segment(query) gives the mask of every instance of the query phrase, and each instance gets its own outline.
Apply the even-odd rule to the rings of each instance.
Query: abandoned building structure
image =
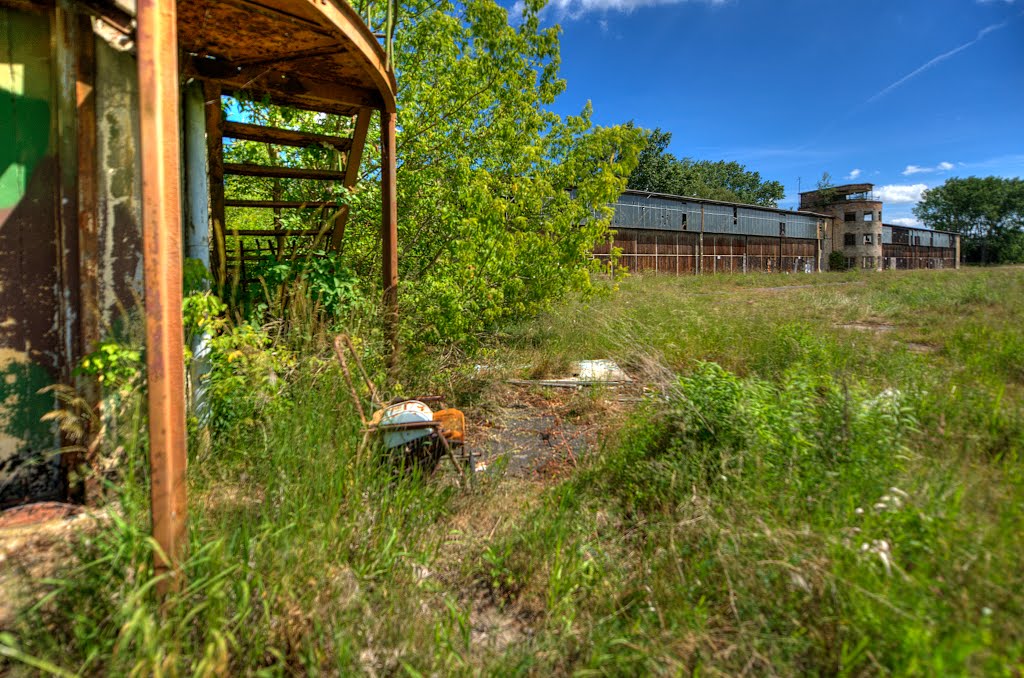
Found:
[[[354,185],[372,116],[379,115],[382,265],[385,325],[393,340],[397,316],[397,217],[395,176],[396,84],[389,53],[355,10],[342,0],[0,0],[0,372],[0,508],[28,500],[82,498],[88,483],[68,482],[93,461],[89,449],[69,448],[55,423],[42,418],[59,404],[45,386],[72,383],[95,406],[100,393],[95,380],[75,373],[75,365],[121,322],[133,317],[145,323],[148,409],[154,536],[172,561],[183,547],[185,532],[185,387],[182,315],[182,257],[203,260],[221,285],[229,275],[225,241],[251,235],[225,227],[224,175],[300,179]],[[334,137],[223,120],[222,97],[237,97],[339,116],[348,132]],[[224,163],[223,137],[253,140],[276,146],[329,148],[336,153],[329,168]],[[314,247],[338,247],[344,232],[347,208],[326,200],[312,205],[272,201],[246,205],[251,208],[327,210],[316,233],[299,233]]]
[[[828,214],[830,226],[823,239],[823,249],[826,253],[841,252],[847,269],[856,268],[868,270],[938,268],[960,268],[960,235],[955,233],[883,223],[883,204],[873,193],[873,184],[861,183],[824,188],[800,193],[800,209]]]
[[[874,198],[871,184],[857,184],[801,193],[800,211],[630,190],[626,190],[613,205],[612,240],[595,248],[595,257],[604,263],[622,267],[632,273],[653,272],[681,275],[694,274],[756,272],[815,272],[828,270],[831,252],[842,251],[845,268],[880,269],[959,268],[959,234],[882,223],[882,202]],[[620,253],[616,262],[611,256],[613,248]]]
[[[811,272],[820,270],[822,238],[828,219],[827,215],[629,190],[615,202],[611,227],[615,232],[613,240],[598,247],[595,252],[598,259],[607,262],[613,247],[621,251],[617,264],[631,272],[654,272],[676,274],[755,272]]]

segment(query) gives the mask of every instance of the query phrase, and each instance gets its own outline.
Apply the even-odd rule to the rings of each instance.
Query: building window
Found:
[[[683,212],[681,216],[681,226],[682,230],[686,231],[687,229],[687,213]]]
[[[919,236],[915,236],[914,239],[914,245],[916,246],[920,246],[921,242],[921,237]]]
[[[867,212],[863,212],[862,218],[864,222],[870,222],[874,220],[874,213],[870,211],[865,211]]]
[[[786,234],[786,227],[785,222],[779,222],[779,230],[780,236],[785,236]]]
[[[844,222],[856,222],[856,212],[845,212],[844,217]]]
[[[855,233],[845,233],[844,236],[844,246],[855,246]]]
[[[866,270],[875,268],[875,258],[871,256],[867,256],[862,258],[862,268]]]
[[[846,269],[851,270],[855,268],[856,264],[856,257],[846,257]]]
[[[873,234],[867,233],[866,232],[863,236],[863,244],[866,245],[872,245],[873,243]]]

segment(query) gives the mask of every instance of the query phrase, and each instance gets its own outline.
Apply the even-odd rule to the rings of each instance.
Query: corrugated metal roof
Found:
[[[712,233],[776,237],[782,235],[792,238],[814,239],[818,238],[818,221],[823,217],[812,213],[791,211],[782,209],[636,191],[626,191],[613,206],[615,210],[611,223],[612,227],[675,231],[701,231],[701,212],[703,211],[703,232]]]

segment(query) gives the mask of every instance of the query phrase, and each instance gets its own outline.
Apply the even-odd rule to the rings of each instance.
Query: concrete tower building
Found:
[[[842,252],[847,268],[855,268],[880,271],[883,267],[883,239],[882,202],[875,199],[872,193],[873,184],[863,183],[825,188],[800,194],[800,210],[826,214],[832,217],[830,230],[823,238],[823,269],[828,261],[829,254],[834,251]]]

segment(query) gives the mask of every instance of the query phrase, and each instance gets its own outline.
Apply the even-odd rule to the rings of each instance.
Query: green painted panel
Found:
[[[22,199],[35,169],[51,148],[52,112],[51,105],[52,81],[48,17],[0,8],[0,209],[13,207]]]
[[[54,382],[59,374],[60,339],[57,222],[56,208],[59,182],[54,77],[50,33],[51,15],[0,8],[0,506],[27,500],[59,497],[61,486],[55,427],[40,418],[54,407],[53,395],[39,393],[39,389]]]

